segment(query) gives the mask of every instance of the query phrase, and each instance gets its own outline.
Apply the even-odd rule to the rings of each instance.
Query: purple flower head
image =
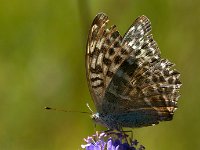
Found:
[[[80,146],[84,149],[87,150],[145,150],[145,147],[142,145],[138,146],[138,141],[136,140],[134,140],[128,137],[128,135],[121,132],[117,132],[111,131],[113,132],[103,132],[99,134],[97,131],[96,134],[90,137],[88,137],[85,139],[83,140],[87,143],[86,144]],[[128,143],[127,139],[131,139],[130,140]]]

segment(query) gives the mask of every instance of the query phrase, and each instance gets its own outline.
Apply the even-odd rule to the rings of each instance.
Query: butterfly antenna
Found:
[[[84,112],[78,111],[74,111],[61,109],[49,107],[45,107],[44,109],[48,110],[52,110],[66,112],[74,112],[78,113],[91,114],[90,112],[86,112],[82,111]]]
[[[86,105],[93,115],[93,113],[94,113],[92,109],[91,108],[87,102]]]

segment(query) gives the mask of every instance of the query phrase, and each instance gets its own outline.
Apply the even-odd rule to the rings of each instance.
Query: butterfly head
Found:
[[[90,116],[94,122],[100,124],[104,124],[104,121],[102,120],[102,116],[100,116],[100,114],[98,112],[94,113],[92,109],[90,107],[88,103],[86,105],[91,112],[91,116]]]
[[[104,125],[105,122],[104,122],[102,117],[101,117],[99,113],[93,113],[91,116],[92,120],[96,123],[99,124]]]
[[[92,120],[95,122],[100,122],[97,120],[100,120],[99,113],[93,113],[91,116]]]

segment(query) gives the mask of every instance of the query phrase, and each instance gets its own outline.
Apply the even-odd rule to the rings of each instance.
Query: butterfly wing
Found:
[[[91,28],[89,32],[87,47],[86,56],[86,66],[87,78],[90,91],[91,94],[97,109],[97,111],[101,111],[102,100],[104,96],[105,91],[109,84],[113,76],[121,64],[127,57],[128,56],[124,54],[130,53],[129,49],[128,49],[124,47],[123,49],[121,45],[122,41],[122,38],[118,31],[116,30],[116,26],[114,25],[107,29],[106,26],[108,22],[108,17],[103,13],[99,13],[95,18],[92,24]]]
[[[167,60],[160,58],[160,52],[158,47],[152,36],[149,32],[151,31],[151,27],[149,19],[144,16],[142,16],[137,19],[129,29],[122,40],[122,45],[128,45],[131,52],[128,57],[121,65],[113,77],[105,93],[102,105],[102,109],[105,114],[116,116],[119,122],[121,121],[121,126],[126,126],[130,127],[139,126],[145,126],[165,120],[171,120],[174,112],[177,107],[177,102],[179,95],[179,89],[181,85],[179,78],[180,74],[175,70],[170,68],[174,65]]]

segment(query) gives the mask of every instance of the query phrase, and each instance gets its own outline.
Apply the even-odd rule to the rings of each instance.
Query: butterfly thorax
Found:
[[[93,116],[91,116],[93,121],[98,124],[102,125],[108,128],[109,129],[115,129],[120,131],[122,128],[123,127],[124,127],[121,122],[121,121],[117,119],[118,115],[112,114],[98,113],[98,112],[91,115]],[[128,126],[126,127],[130,127],[132,126]]]

